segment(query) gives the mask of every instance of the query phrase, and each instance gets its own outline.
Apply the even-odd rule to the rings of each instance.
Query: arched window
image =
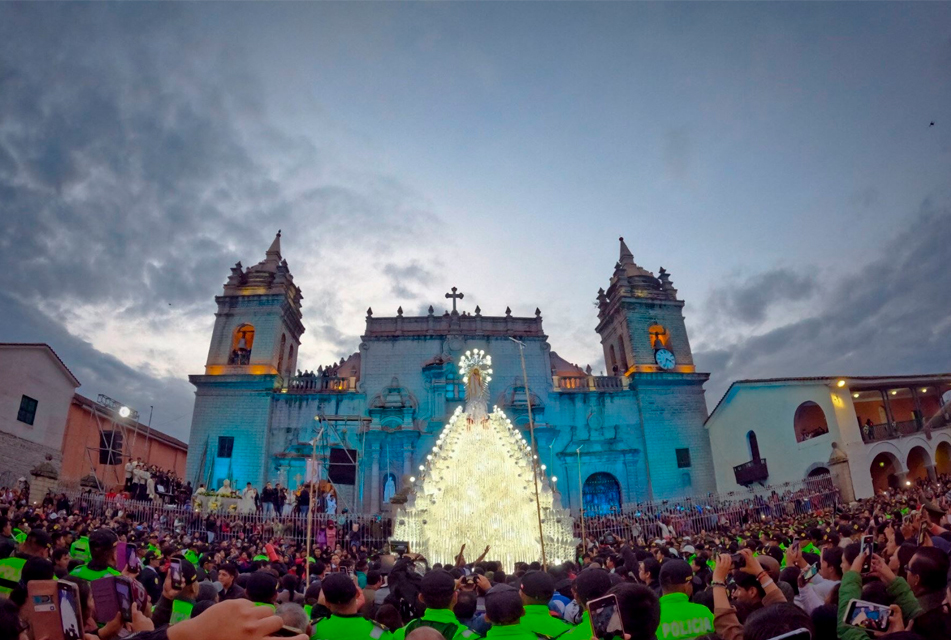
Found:
[[[280,342],[280,348],[278,364],[277,369],[279,374],[282,375],[284,374],[283,366],[284,364],[284,355],[286,343],[286,335],[282,334]]]
[[[610,360],[609,365],[613,374],[616,375],[619,373],[617,360],[616,355],[615,347],[611,344],[609,347],[609,354]]]
[[[619,356],[619,361],[620,373],[623,374],[628,370],[628,364],[626,354],[626,350],[624,344],[623,337],[618,336],[618,340]]]
[[[583,486],[582,493],[585,515],[608,515],[621,508],[621,495],[620,486],[617,480],[612,474],[604,472],[597,472],[588,477]]]
[[[290,370],[290,374],[293,375],[295,366],[294,359],[294,346],[295,345],[291,344],[288,351],[288,366]]]
[[[760,459],[760,454],[756,435],[754,431],[750,430],[747,434],[747,438],[748,446],[750,453],[750,460],[756,461]]]
[[[669,348],[669,335],[665,327],[659,324],[655,323],[648,328],[649,335],[652,349]]]
[[[810,401],[800,404],[795,413],[794,420],[794,425],[797,442],[802,442],[828,433],[829,430],[825,415],[821,407],[817,403]]]
[[[249,364],[250,356],[253,346],[255,331],[253,326],[249,324],[242,324],[234,333],[232,344],[232,349],[229,358],[229,364],[245,365]]]

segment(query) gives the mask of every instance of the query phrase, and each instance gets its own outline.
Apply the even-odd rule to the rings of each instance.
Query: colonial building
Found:
[[[831,471],[843,493],[860,498],[918,479],[951,472],[951,374],[867,377],[825,377],[741,380],[733,383],[706,422],[715,459],[717,487],[721,493],[761,484],[780,484]]]
[[[258,487],[269,481],[294,488],[313,474],[309,461],[314,451],[319,465],[328,464],[343,504],[352,510],[377,512],[408,481],[465,394],[456,363],[465,350],[484,349],[493,359],[492,399],[528,435],[528,412],[530,400],[539,455],[567,507],[578,508],[583,497],[586,510],[606,512],[623,504],[714,490],[712,455],[703,423],[707,416],[703,386],[709,375],[695,371],[682,311],[684,305],[664,268],[657,277],[637,265],[624,240],[607,289],[598,291],[598,323],[608,376],[598,376],[556,355],[544,331],[541,310],[530,316],[485,315],[481,309],[463,310],[458,305],[464,294],[451,290],[451,310],[419,316],[379,316],[368,308],[364,333],[352,356],[313,372],[298,372],[297,355],[302,333],[301,294],[281,253],[279,232],[262,262],[247,268],[237,263],[216,302],[218,309],[204,374],[189,377],[197,390],[189,444],[188,479],[218,487],[228,478],[238,488],[249,482]]]
[[[59,463],[67,415],[73,394],[80,383],[49,345],[26,343],[0,343],[0,486],[11,486],[21,477],[29,479],[30,470],[44,462],[47,455],[51,456],[55,465]]]

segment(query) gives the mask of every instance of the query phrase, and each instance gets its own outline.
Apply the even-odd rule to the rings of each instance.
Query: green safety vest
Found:
[[[0,560],[0,594],[7,598],[15,587],[19,586],[23,568],[27,559],[15,557],[10,557],[5,559]]]
[[[305,604],[303,607],[309,621],[311,619],[312,609],[312,605]]]
[[[394,639],[402,640],[417,627],[422,626],[432,627],[440,633],[448,640],[466,640],[478,638],[480,636],[458,621],[453,612],[448,609],[435,609],[427,608],[422,617],[411,621],[405,626],[394,633]]]
[[[393,634],[382,626],[358,615],[340,615],[334,614],[322,620],[314,627],[313,640],[392,640]]]
[[[74,541],[71,545],[70,550],[70,556],[73,558],[78,559],[84,562],[88,562],[91,558],[89,552],[89,542],[88,537],[84,536]]]
[[[251,561],[259,561],[268,562],[270,558],[266,555],[260,554],[253,557]]]
[[[172,603],[172,612],[169,621],[169,626],[190,618],[194,605],[188,601],[176,599]]]
[[[580,622],[578,624],[561,636],[559,640],[590,640],[593,635],[589,614],[587,610],[583,610]]]
[[[190,549],[186,549],[183,554],[184,558],[197,567],[199,558],[195,552]]]
[[[93,581],[109,575],[118,576],[122,574],[111,567],[98,571],[89,569],[87,565],[81,565],[72,570],[69,575],[81,578],[89,581]]]
[[[17,528],[13,529],[14,538],[18,543],[22,544],[26,541],[27,534]]]
[[[254,606],[264,606],[269,607],[273,610],[276,610],[276,606],[274,604],[270,603],[257,602],[253,602]]]
[[[487,631],[486,638],[492,639],[495,638],[503,638],[513,640],[537,640],[547,638],[550,636],[540,636],[530,631],[520,623],[511,625],[494,625]]]
[[[553,617],[550,612],[547,605],[524,605],[525,614],[520,621],[520,625],[525,629],[537,635],[546,638],[554,638],[571,629],[572,626],[560,619]]]
[[[689,602],[687,595],[682,593],[673,593],[665,595],[660,598],[660,622],[657,632],[658,640],[676,640],[714,633],[713,623],[714,619],[713,613],[706,606]]]

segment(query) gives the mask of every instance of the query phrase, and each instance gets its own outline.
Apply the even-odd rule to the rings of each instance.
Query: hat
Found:
[[[928,501],[923,503],[923,510],[934,516],[938,519],[946,515],[946,512],[943,510],[933,502]]]
[[[455,591],[456,587],[455,580],[451,574],[444,570],[440,569],[436,569],[428,572],[422,579],[420,585],[420,590],[424,597],[435,598],[448,597]]]
[[[199,589],[196,601],[208,600],[213,601],[215,600],[219,591],[211,582],[204,582],[199,585]]]
[[[692,578],[693,572],[689,564],[685,561],[677,559],[667,559],[661,566],[659,577],[661,586],[676,585],[682,585]]]
[[[357,588],[349,574],[343,573],[332,573],[323,580],[321,586],[326,602],[332,605],[341,605],[346,604],[353,600],[357,595]]]
[[[150,550],[144,555],[143,561],[146,565],[151,562],[157,558],[161,558],[161,554]]]
[[[118,541],[118,537],[115,532],[107,528],[102,528],[92,532],[89,536],[88,546],[91,553],[98,550],[111,548],[117,545]]]
[[[555,587],[554,579],[548,573],[536,570],[525,573],[521,580],[520,586],[521,590],[527,596],[535,600],[548,602],[552,597],[554,593]]]
[[[611,588],[611,584],[608,572],[601,569],[587,568],[580,572],[575,580],[574,587],[580,600],[586,602],[603,595]]]
[[[681,552],[684,554],[692,554],[696,553],[696,550],[694,546],[687,544],[689,545],[685,545],[681,548]]]
[[[175,557],[180,562],[182,571],[183,581],[186,586],[192,584],[197,581],[197,572],[193,564],[184,558]]]

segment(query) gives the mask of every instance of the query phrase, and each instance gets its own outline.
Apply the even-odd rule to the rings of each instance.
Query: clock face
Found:
[[[655,351],[655,361],[663,370],[670,370],[674,368],[676,362],[674,354],[669,350],[665,348],[662,348]]]

